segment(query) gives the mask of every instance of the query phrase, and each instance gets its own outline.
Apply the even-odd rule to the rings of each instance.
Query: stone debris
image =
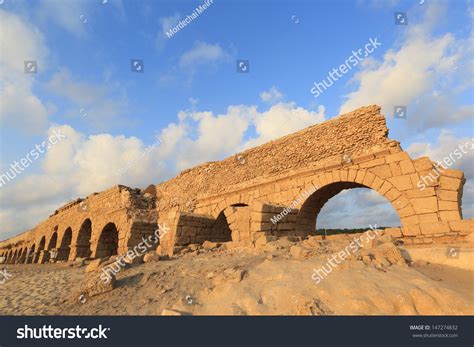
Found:
[[[114,289],[116,282],[116,278],[114,274],[109,274],[110,279],[106,282],[99,274],[93,273],[87,276],[81,284],[80,289],[81,293],[89,297],[99,295],[110,291]]]

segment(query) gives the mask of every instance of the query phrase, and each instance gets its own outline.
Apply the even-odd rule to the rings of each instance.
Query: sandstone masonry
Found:
[[[319,212],[327,201],[345,189],[363,187],[375,190],[389,201],[400,217],[401,226],[384,230],[385,232],[408,243],[432,243],[463,242],[474,229],[474,219],[463,220],[461,205],[462,190],[465,180],[462,171],[445,169],[438,179],[421,191],[417,186],[420,178],[435,168],[433,162],[427,157],[413,159],[402,150],[398,142],[387,138],[388,130],[379,106],[367,106],[238,154],[218,162],[210,162],[182,172],[177,177],[142,191],[121,186],[74,201],[62,207],[35,228],[10,239],[0,242],[0,255],[6,256],[9,263],[37,262],[42,263],[48,261],[51,250],[58,250],[58,260],[70,260],[80,257],[98,258],[124,253],[140,242],[142,237],[153,233],[158,223],[171,228],[161,241],[160,252],[172,254],[175,246],[212,241],[234,241],[253,242],[262,236],[269,237],[288,236],[303,237],[314,233]],[[314,191],[302,204],[282,213],[295,199],[308,191]],[[281,213],[285,217],[272,224],[272,218]]]

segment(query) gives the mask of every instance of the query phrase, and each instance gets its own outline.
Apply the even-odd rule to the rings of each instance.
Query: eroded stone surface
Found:
[[[158,242],[146,247],[140,255],[158,248],[158,254],[171,256],[177,247],[208,242],[256,243],[263,247],[269,237],[306,237],[314,234],[318,213],[327,201],[345,189],[364,187],[377,191],[389,201],[400,217],[401,225],[386,230],[392,237],[403,238],[406,244],[464,242],[474,230],[473,219],[463,220],[461,208],[462,187],[465,181],[463,173],[457,170],[440,170],[426,157],[414,159],[402,150],[398,142],[389,139],[385,119],[380,113],[380,107],[374,105],[364,107],[243,152],[219,162],[211,162],[183,171],[175,178],[143,190],[119,186],[71,202],[61,207],[52,215],[33,229],[0,243],[0,255],[7,256],[7,263],[45,263],[50,261],[50,250],[58,249],[57,261],[73,260],[77,258],[105,258],[133,250],[156,231],[158,224],[166,227]],[[429,182],[423,178],[435,173],[439,176]],[[305,256],[295,248],[293,255]],[[237,155],[246,159],[237,161]]]

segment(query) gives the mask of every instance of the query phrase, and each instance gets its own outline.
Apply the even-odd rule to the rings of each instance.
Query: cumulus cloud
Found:
[[[191,49],[183,53],[179,59],[179,63],[180,67],[188,68],[189,67],[194,67],[201,64],[215,63],[221,61],[226,58],[227,55],[224,51],[219,44],[212,44],[200,41],[196,41]]]
[[[269,91],[265,91],[260,94],[260,97],[263,102],[269,103],[271,104],[279,101],[283,98],[283,94],[274,86],[272,86]]]
[[[155,42],[158,49],[162,49],[165,45],[167,40],[169,39],[166,34],[166,32],[177,25],[181,17],[180,13],[176,13],[170,16],[160,17],[158,21],[160,25],[160,29],[157,34]]]
[[[108,129],[118,124],[128,107],[128,101],[124,92],[120,89],[118,84],[109,81],[100,85],[75,79],[68,69],[62,68],[52,76],[51,80],[47,83],[46,88],[53,93],[70,101],[73,107],[66,111],[66,115],[73,117],[87,117],[87,121],[91,124],[100,129]]]
[[[320,106],[317,112],[307,110],[301,107],[297,107],[294,102],[277,104],[262,112],[257,111],[257,106],[239,105],[228,106],[226,113],[216,115],[211,111],[199,112],[192,111],[179,113],[179,123],[172,123],[159,134],[163,140],[163,147],[167,155],[173,153],[174,162],[177,170],[182,170],[202,162],[220,159],[257,145],[302,129],[308,126],[324,121],[324,107]],[[246,135],[250,128],[255,131],[255,135],[249,139]],[[165,139],[172,139],[171,143]]]
[[[43,132],[47,126],[48,114],[55,106],[44,102],[37,97],[32,90],[35,83],[35,74],[24,74],[24,61],[33,60],[37,62],[38,74],[44,70],[49,52],[45,44],[44,37],[36,28],[22,20],[19,16],[0,10],[0,41],[2,48],[2,53],[0,57],[0,98],[2,102],[0,110],[0,120],[4,126],[11,126],[29,133]]]
[[[51,0],[42,0],[36,10],[38,17],[44,22],[53,23],[73,35],[81,37],[86,34],[86,27],[82,21],[80,16],[86,16],[82,18],[87,18],[88,14],[87,2],[75,1]]]
[[[230,61],[232,54],[223,49],[218,43],[213,44],[199,40],[194,42],[193,46],[189,49],[183,52],[177,59],[177,64],[171,67],[168,72],[160,76],[159,81],[163,84],[168,86],[172,83],[189,86],[192,84],[194,77],[197,73],[207,73],[216,71],[221,63]]]
[[[59,206],[70,200],[109,188],[116,184],[123,184],[134,187],[143,187],[151,183],[159,181],[165,172],[163,165],[157,158],[156,154],[138,138],[103,134],[87,136],[67,125],[54,125],[49,130],[50,134],[57,130],[67,138],[48,149],[40,160],[42,169],[40,173],[17,177],[0,189],[0,224],[5,232],[15,233],[32,226],[45,218]],[[24,219],[18,224],[19,212],[24,215]],[[45,205],[50,209],[45,211]]]
[[[369,63],[362,65],[360,70],[355,75],[351,82],[358,87],[347,95],[339,111],[343,113],[368,104],[380,104],[385,115],[392,115],[394,105],[407,105],[409,112],[408,122],[414,130],[434,128],[456,121],[462,121],[471,116],[472,107],[465,105],[459,105],[454,102],[458,94],[473,86],[471,75],[473,75],[472,55],[474,46],[472,36],[466,39],[456,38],[451,32],[441,35],[433,34],[435,28],[446,9],[441,4],[429,4],[427,8],[424,20],[418,24],[411,24],[402,40],[394,47],[386,52],[381,60],[371,59]]]
[[[407,148],[407,152],[414,158],[422,156],[428,156],[431,160],[443,162],[443,159],[450,156],[455,159],[449,168],[460,170],[464,172],[466,179],[466,183],[464,187],[463,197],[462,201],[463,205],[463,218],[474,218],[474,164],[474,143],[472,138],[465,137],[461,138],[449,131],[444,130],[440,134],[437,140],[434,144],[428,143],[414,143]],[[455,151],[463,156],[456,155]]]
[[[157,134],[155,146],[152,150],[139,139],[135,137],[115,136],[108,134],[86,135],[67,125],[53,125],[49,132],[57,130],[66,136],[64,140],[50,148],[40,160],[41,172],[33,175],[18,177],[0,190],[0,222],[11,235],[34,225],[60,205],[79,196],[86,196],[94,192],[106,189],[116,184],[123,184],[133,187],[142,187],[165,180],[179,171],[206,161],[218,160],[247,148],[296,131],[324,120],[324,108],[320,108],[318,112],[309,111],[292,103],[279,103],[260,113],[255,105],[230,105],[223,114],[215,114],[210,111],[181,111],[178,115],[178,121],[167,126]],[[18,210],[31,211],[29,214],[25,213],[23,223],[16,223]],[[247,136],[249,129],[254,129],[254,135],[249,141]],[[52,208],[45,213],[45,205]]]
[[[317,225],[317,229],[340,229],[367,228],[371,225],[396,227],[400,225],[400,219],[397,213],[389,201],[378,193],[372,190],[364,188],[354,188],[343,191],[328,201],[321,210],[318,216]]]

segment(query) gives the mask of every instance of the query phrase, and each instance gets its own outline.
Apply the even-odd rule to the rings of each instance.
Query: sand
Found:
[[[371,250],[360,250],[335,268],[318,284],[312,279],[313,269],[322,266],[330,255],[339,250],[351,239],[347,236],[333,241],[305,241],[296,243],[285,240],[269,243],[258,248],[247,247],[207,249],[185,248],[171,259],[135,265],[118,273],[116,288],[109,292],[80,300],[80,286],[85,277],[85,267],[77,264],[47,264],[7,265],[3,266],[11,276],[0,287],[0,315],[158,315],[162,314],[203,315],[468,315],[474,314],[474,271],[459,269],[450,266],[416,262],[411,264],[369,261],[358,259]]]

